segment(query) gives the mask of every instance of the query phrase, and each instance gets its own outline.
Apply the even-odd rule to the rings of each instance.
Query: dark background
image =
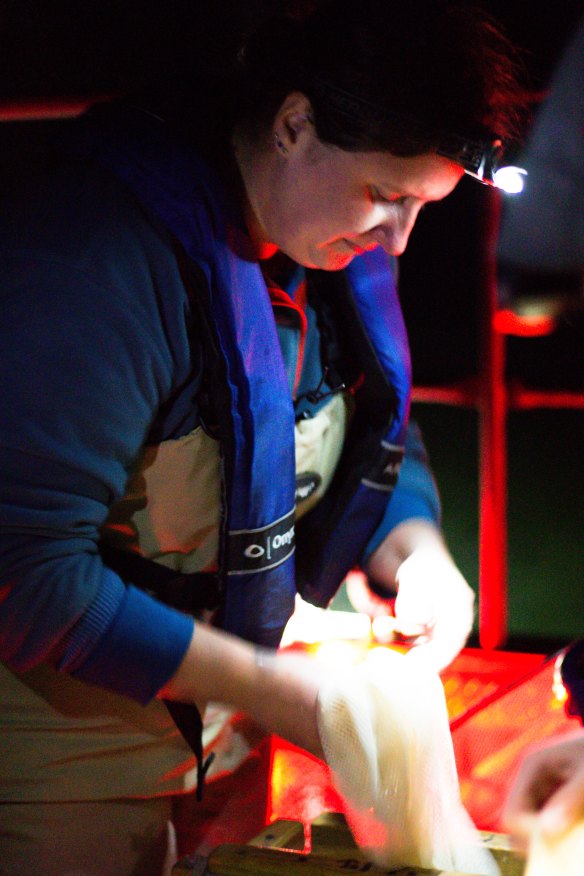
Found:
[[[172,76],[178,64],[189,60],[218,62],[237,43],[240,32],[256,18],[288,4],[255,0],[230,4],[217,0],[173,0],[169,2],[101,0],[97,3],[30,0],[0,1],[0,101],[124,93]],[[584,632],[584,553],[582,463],[584,440],[584,411],[548,411],[512,412],[509,419],[509,539],[510,629],[513,642],[528,646],[566,641]],[[401,295],[412,346],[415,383],[442,384],[476,375],[480,366],[479,330],[483,289],[486,229],[493,204],[492,193],[466,178],[448,199],[423,211],[401,263]],[[415,404],[413,413],[422,425],[443,497],[445,532],[457,561],[473,586],[477,587],[477,414],[474,409]],[[552,4],[534,4],[532,0],[491,0],[483,5],[498,17],[523,54],[533,95],[543,95],[563,48],[584,10],[582,3],[557,0]],[[560,317],[557,330],[546,338],[508,340],[508,378],[539,387],[584,390],[581,276],[569,287],[573,305]],[[0,125],[0,190],[14,184],[41,160],[45,128],[59,122],[9,122]],[[545,295],[553,297],[555,289],[542,281]],[[536,279],[530,294],[540,294]]]
[[[59,94],[65,86],[70,93],[92,88],[125,87],[145,80],[156,67],[161,73],[177,51],[195,51],[211,41],[226,50],[238,41],[239,33],[256,19],[278,9],[311,5],[300,0],[250,0],[230,3],[223,0],[102,0],[90,3],[78,0],[4,0],[0,4],[0,80],[3,94]],[[528,0],[486,0],[481,4],[502,22],[513,41],[524,50],[534,86],[544,86],[569,33],[583,10],[582,3],[575,0],[557,0],[552,4],[534,4]]]
[[[88,3],[77,0],[0,0],[0,101],[127,93],[166,80],[170,81],[177,68],[208,61],[219,65],[238,43],[241,32],[255,20],[277,9],[295,5],[288,0],[248,0],[236,4],[219,0],[129,0]],[[414,352],[415,379],[420,383],[445,382],[477,368],[477,336],[478,315],[477,272],[482,262],[490,193],[466,178],[446,202],[428,207],[420,217],[402,264],[402,297]],[[543,95],[562,50],[584,10],[583,3],[566,0],[544,5],[518,0],[488,0],[483,5],[498,18],[523,54],[529,88],[536,95]],[[584,363],[579,352],[581,335],[572,329],[573,313],[562,322],[558,336],[528,343],[512,341],[509,346],[509,361],[512,374],[528,375],[541,384],[581,385]],[[0,175],[0,191],[41,158],[45,125],[9,123],[0,131],[0,161],[5,172]],[[578,295],[580,279],[569,278],[569,291]]]

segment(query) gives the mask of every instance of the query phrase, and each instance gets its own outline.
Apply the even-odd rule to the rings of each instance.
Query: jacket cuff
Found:
[[[364,566],[387,535],[401,523],[413,519],[423,519],[434,525],[439,529],[440,525],[439,514],[435,504],[427,500],[424,495],[409,494],[404,491],[396,490],[389,503],[382,521],[367,545],[363,554],[361,562]]]
[[[70,641],[59,667],[78,679],[126,696],[146,706],[176,672],[186,652],[192,637],[194,626],[193,618],[164,605],[132,585],[126,586],[113,575],[110,581],[113,586],[105,589],[89,608]],[[87,652],[84,647],[89,640],[94,639],[97,628],[104,630],[97,643]]]

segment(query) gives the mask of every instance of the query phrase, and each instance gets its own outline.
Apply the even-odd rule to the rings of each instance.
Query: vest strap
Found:
[[[102,541],[98,546],[103,562],[120,576],[125,583],[130,583],[149,593],[165,604],[178,610],[195,616],[204,609],[215,610],[221,602],[219,579],[215,573],[204,572],[190,573],[179,573],[141,555],[110,546]]]

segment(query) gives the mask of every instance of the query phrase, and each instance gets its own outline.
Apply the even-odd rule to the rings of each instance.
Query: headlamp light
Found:
[[[523,190],[524,178],[527,174],[525,169],[512,165],[502,165],[503,145],[501,140],[497,138],[479,141],[472,141],[457,137],[448,140],[437,150],[438,154],[448,158],[463,168],[466,174],[471,176],[484,184],[497,187],[509,194],[519,193]]]

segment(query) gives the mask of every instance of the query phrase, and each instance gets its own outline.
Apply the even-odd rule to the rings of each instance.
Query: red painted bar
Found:
[[[0,122],[10,122],[44,120],[67,118],[78,116],[95,103],[110,100],[113,96],[101,95],[84,95],[68,97],[24,98],[7,101],[0,99]]]

